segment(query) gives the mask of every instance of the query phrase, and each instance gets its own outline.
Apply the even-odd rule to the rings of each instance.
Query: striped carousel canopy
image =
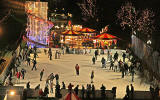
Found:
[[[71,30],[67,30],[63,32],[62,31],[62,35],[69,35],[74,36],[81,35],[81,33]]]
[[[89,28],[83,28],[79,31],[81,32],[88,33],[92,33],[96,31],[96,30]]]
[[[107,33],[103,33],[101,34],[96,36],[97,39],[103,39],[101,40],[110,39],[119,39],[117,37]]]

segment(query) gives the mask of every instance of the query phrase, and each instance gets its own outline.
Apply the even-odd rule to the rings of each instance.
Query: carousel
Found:
[[[77,48],[81,47],[82,42],[82,38],[83,34],[80,33],[72,30],[67,30],[61,33],[61,39],[60,37],[61,41],[61,44],[69,46],[71,48]]]
[[[97,48],[106,48],[110,47],[111,48],[115,48],[117,44],[117,40],[119,40],[119,38],[110,34],[106,33],[102,33],[102,34],[96,36],[94,40],[93,39],[94,45],[94,47]]]

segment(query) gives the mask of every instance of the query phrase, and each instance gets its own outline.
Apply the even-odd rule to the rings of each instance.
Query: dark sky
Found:
[[[96,27],[98,30],[99,30],[105,26],[109,24],[110,26],[110,30],[108,30],[112,33],[116,33],[118,36],[123,37],[124,37],[124,34],[130,32],[129,30],[122,30],[116,20],[117,20],[116,14],[118,9],[119,9],[121,5],[128,1],[129,0],[97,0],[97,7],[99,11],[98,15],[100,18],[100,20],[97,26],[98,26],[98,28]],[[80,0],[62,0],[63,3],[64,1],[65,8],[67,8],[73,15],[73,22],[76,23],[81,23],[87,27],[95,28],[94,26],[91,25],[93,24],[89,22],[91,21],[84,22],[82,19],[83,17],[81,13],[81,9],[79,7],[76,3],[82,1]],[[160,20],[160,0],[133,0],[131,1],[136,8],[141,10],[147,8],[151,9],[155,12],[156,16],[155,15],[156,23],[156,27],[159,27]],[[127,35],[126,37],[128,37]]]

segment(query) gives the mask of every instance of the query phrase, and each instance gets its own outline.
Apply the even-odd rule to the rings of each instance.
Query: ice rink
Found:
[[[42,49],[40,50],[43,52],[39,53],[38,52],[37,65],[37,70],[31,70],[32,66],[27,66],[26,62],[22,62],[21,68],[20,66],[19,69],[20,71],[23,67],[27,71],[24,80],[20,79],[20,84],[14,84],[17,86],[22,86],[26,87],[26,83],[30,80],[31,88],[35,88],[38,84],[40,84],[42,89],[44,89],[45,85],[45,82],[50,73],[59,74],[60,79],[59,80],[61,86],[61,82],[64,81],[67,87],[69,83],[72,83],[74,86],[79,85],[80,85],[80,89],[82,84],[83,85],[86,87],[87,84],[91,84],[91,78],[90,80],[91,72],[93,69],[94,71],[94,84],[96,89],[100,89],[101,85],[103,84],[105,85],[107,90],[109,89],[110,91],[115,85],[117,88],[117,98],[121,98],[124,97],[127,85],[133,84],[135,90],[149,90],[149,85],[144,83],[140,84],[141,82],[141,80],[136,73],[135,78],[133,83],[131,80],[131,76],[129,75],[125,76],[122,80],[121,76],[121,72],[114,72],[113,70],[109,70],[109,63],[107,64],[107,68],[101,68],[101,59],[103,56],[106,60],[107,58],[107,54],[98,56],[98,58],[95,65],[92,64],[92,60],[93,54],[89,55],[67,54],[63,55],[62,54],[60,59],[55,59],[54,56],[55,49],[51,49],[53,50],[53,60],[49,60],[48,55],[45,55]],[[78,76],[76,75],[75,66],[77,64],[79,64],[80,68],[80,75]],[[43,68],[44,70],[44,74],[41,82],[40,79],[40,72]],[[49,96],[54,96],[55,94],[55,89],[53,94],[49,94]],[[122,59],[121,57],[123,56],[119,55],[120,59]],[[54,84],[56,84],[55,78],[54,80]],[[121,51],[119,51],[120,53],[121,55]]]

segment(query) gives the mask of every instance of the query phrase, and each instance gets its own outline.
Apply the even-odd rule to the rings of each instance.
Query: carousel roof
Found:
[[[82,100],[74,93],[67,93],[69,94],[65,95],[63,100]]]
[[[62,35],[71,35],[72,36],[81,35],[81,33],[71,30],[67,30],[63,32],[62,31]]]
[[[107,33],[103,33],[101,34],[96,36],[97,39],[119,39],[117,37]]]
[[[96,31],[96,30],[89,28],[83,28],[79,31],[82,32],[91,33]]]

